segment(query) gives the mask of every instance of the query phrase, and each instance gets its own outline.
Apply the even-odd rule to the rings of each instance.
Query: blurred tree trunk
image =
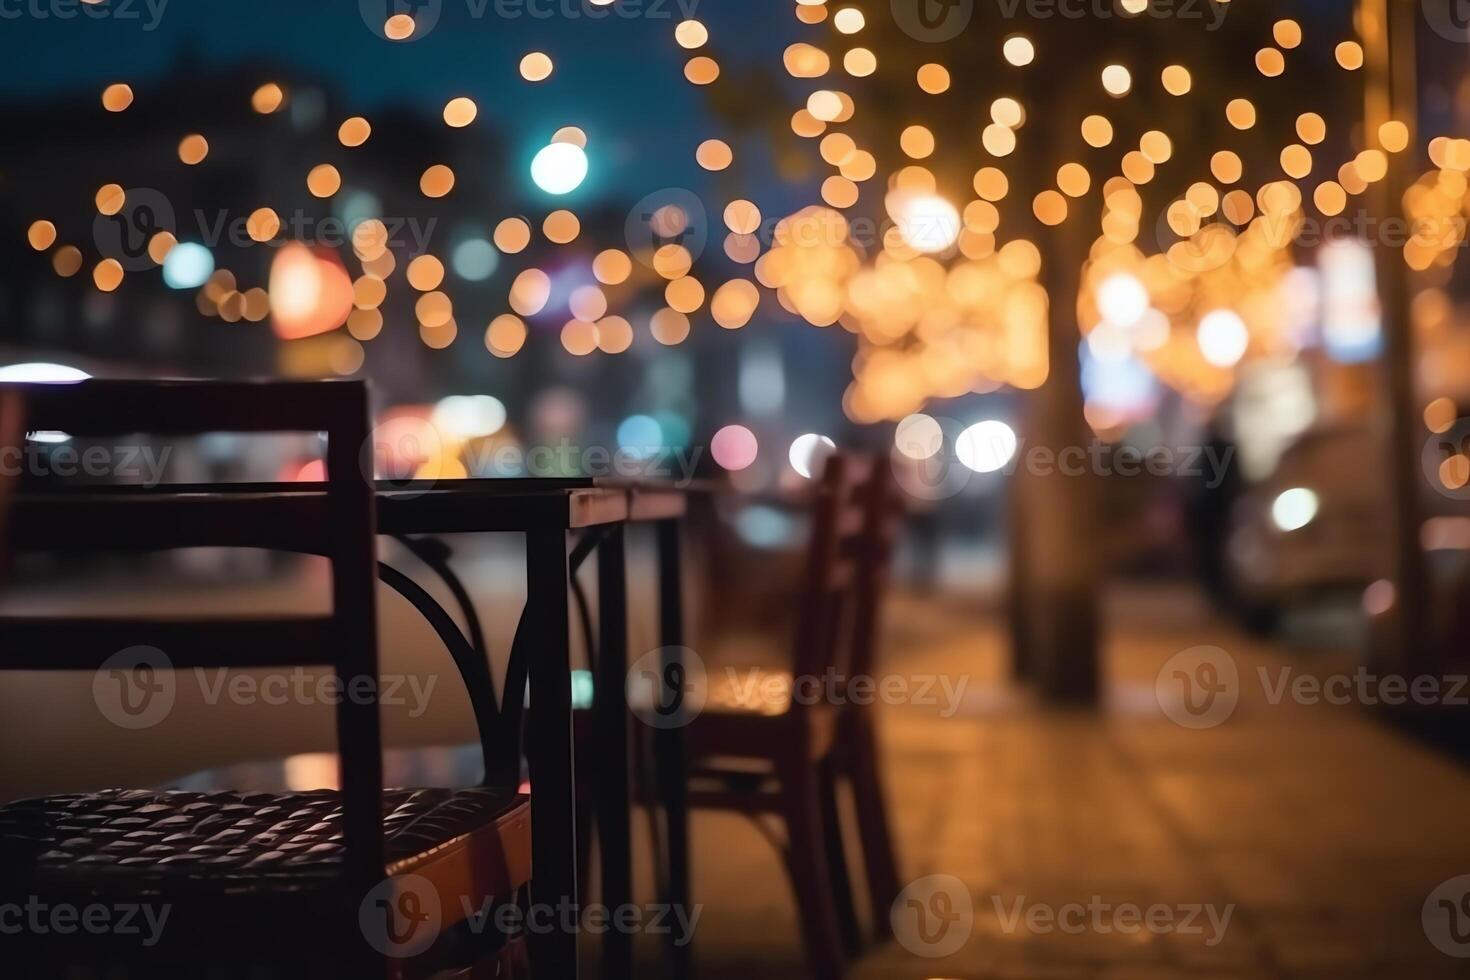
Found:
[[[1415,40],[1418,6],[1413,0],[1360,0],[1359,12],[1368,70],[1365,113],[1365,144],[1376,145],[1380,125],[1395,118],[1409,127],[1409,150],[1388,155],[1387,177],[1373,186],[1371,208],[1379,223],[1374,247],[1384,342],[1383,362],[1387,416],[1384,427],[1394,532],[1393,579],[1397,598],[1391,619],[1394,625],[1394,649],[1378,653],[1392,661],[1375,665],[1375,669],[1416,675],[1436,670],[1436,657],[1426,628],[1430,619],[1429,584],[1421,541],[1420,454],[1425,434],[1419,422],[1421,413],[1415,382],[1417,363],[1410,307],[1410,283],[1401,243],[1388,237],[1394,226],[1384,223],[1403,216],[1403,195],[1415,178],[1418,145]]]
[[[1084,202],[1072,201],[1073,214],[1059,227],[1043,230],[1037,241],[1042,253],[1042,278],[1050,298],[1048,344],[1049,370],[1046,383],[1025,395],[1020,464],[1014,469],[1011,543],[1012,601],[1012,638],[1017,676],[1033,681],[1045,699],[1055,703],[1094,705],[1100,692],[1100,594],[1102,565],[1097,520],[1098,476],[1092,472],[1088,450],[1091,435],[1084,418],[1080,374],[1077,300],[1083,269],[1097,216]],[[1051,465],[1027,465],[1037,449],[1050,455]],[[1060,461],[1064,452],[1070,456],[1065,473]]]

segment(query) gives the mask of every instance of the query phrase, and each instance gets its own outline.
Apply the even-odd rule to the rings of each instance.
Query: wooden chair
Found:
[[[97,690],[115,682],[125,696],[147,693],[138,685],[158,682],[141,669],[331,667],[344,692],[336,711],[342,791],[252,795],[119,790],[27,800],[0,808],[0,902],[167,907],[171,913],[159,944],[145,949],[131,936],[54,935],[0,936],[0,961],[7,976],[53,976],[90,967],[111,976],[408,978],[452,970],[502,977],[508,946],[491,930],[470,930],[466,912],[516,900],[529,879],[530,801],[510,787],[383,791],[378,707],[374,495],[359,455],[368,442],[368,391],[358,382],[254,383],[88,381],[73,385],[0,386],[0,399],[21,399],[28,427],[91,437],[321,431],[328,437],[325,493],[171,492],[20,490],[11,515],[10,541],[17,550],[146,552],[195,546],[255,547],[324,556],[331,562],[332,611],[313,616],[52,619],[10,616],[0,621],[0,669],[97,671]],[[145,647],[139,671],[101,672],[114,653]],[[418,914],[437,901],[438,922]]]
[[[871,703],[847,703],[840,719],[837,750],[826,788],[830,853],[834,853],[835,892],[840,895],[852,893],[841,859],[844,853],[837,805],[836,780],[845,780],[851,788],[875,935],[879,940],[891,936],[891,909],[901,890],[888,813],[876,728],[877,711]],[[890,468],[877,464],[865,489],[865,520],[858,571],[850,672],[852,677],[878,677],[877,656],[884,602],[888,591],[889,573],[902,517],[902,501]],[[849,948],[853,947],[857,928],[849,905],[840,919]]]
[[[875,469],[872,462],[838,454],[830,459],[816,490],[804,582],[792,600],[799,612],[791,656],[786,669],[710,676],[707,702],[688,730],[691,752],[690,806],[738,812],[763,822],[773,816],[785,827],[784,857],[797,904],[810,975],[819,980],[832,980],[843,975],[845,944],[840,924],[849,895],[835,893],[840,856],[830,852],[827,812],[843,711],[837,699],[794,697],[796,680],[841,677],[848,671],[854,609],[858,599],[869,482]],[[751,681],[758,683],[762,696],[751,699]]]

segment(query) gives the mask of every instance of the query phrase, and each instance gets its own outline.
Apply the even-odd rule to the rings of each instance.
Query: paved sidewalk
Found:
[[[1214,618],[1186,591],[1122,593],[1110,602],[1109,710],[1100,715],[1040,712],[1004,684],[1000,620],[959,601],[899,599],[892,610],[889,671],[971,678],[959,715],[941,720],[936,707],[885,707],[883,732],[903,868],[908,879],[947,874],[962,880],[975,915],[969,940],[948,958],[926,959],[894,942],[873,951],[853,966],[853,979],[1020,978],[1429,978],[1470,976],[1470,960],[1452,959],[1431,945],[1420,915],[1426,899],[1439,883],[1470,872],[1470,773],[1397,734],[1355,708],[1272,701],[1258,671],[1274,686],[1286,667],[1321,675],[1354,668],[1343,656],[1290,657]],[[794,912],[775,854],[759,833],[738,818],[700,814],[694,823],[698,898],[707,905],[696,937],[703,980],[803,977]],[[1223,724],[1193,731],[1168,720],[1155,693],[1155,678],[1171,656],[1202,643],[1222,647],[1239,672],[1239,703]],[[1153,915],[1156,928],[1136,927],[1134,916]],[[1068,929],[1048,925],[1048,913],[1060,915]],[[930,936],[954,937],[929,920]]]

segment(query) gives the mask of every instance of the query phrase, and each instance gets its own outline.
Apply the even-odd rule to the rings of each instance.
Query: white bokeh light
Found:
[[[1295,487],[1282,492],[1274,500],[1271,511],[1273,522],[1280,531],[1288,532],[1298,530],[1308,525],[1316,518],[1319,508],[1319,498],[1315,492],[1307,488]]]
[[[998,420],[986,420],[977,423],[964,430],[956,441],[955,452],[961,463],[977,473],[991,473],[1002,469],[1014,457],[1018,444],[1017,437],[1010,426]]]
[[[791,466],[802,478],[811,479],[828,457],[836,448],[833,440],[826,436],[813,433],[808,433],[798,437],[792,442],[788,456]]]
[[[950,202],[936,195],[926,194],[903,199],[894,209],[897,213],[893,215],[905,242],[917,251],[925,253],[935,253],[942,252],[952,247],[958,239],[962,224],[960,214]]]
[[[556,142],[543,147],[534,158],[531,165],[531,176],[536,185],[548,193],[556,195],[567,194],[579,187],[587,175],[589,167],[587,157],[582,148],[572,143]]]
[[[895,449],[905,457],[918,461],[929,459],[936,455],[942,447],[943,439],[943,432],[939,422],[931,416],[921,413],[916,413],[908,416],[898,423],[894,438]]]
[[[1129,327],[1143,319],[1149,308],[1149,296],[1146,288],[1136,277],[1126,274],[1115,274],[1102,282],[1097,291],[1097,303],[1104,320],[1119,327]]]
[[[1197,329],[1197,341],[1203,357],[1211,364],[1223,368],[1233,367],[1244,357],[1249,345],[1249,332],[1246,325],[1239,315],[1231,310],[1222,309],[1210,312],[1201,319]]]

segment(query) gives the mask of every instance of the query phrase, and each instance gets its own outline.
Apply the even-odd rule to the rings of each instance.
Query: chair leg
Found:
[[[578,846],[578,868],[577,872],[579,895],[590,895],[589,886],[591,872],[592,834],[595,819],[590,788],[583,787],[578,789],[578,797],[576,805],[576,827]]]
[[[859,831],[876,935],[880,940],[892,935],[890,911],[901,890],[883,783],[875,729],[870,718],[857,715],[845,744],[848,773],[853,789]]]
[[[784,769],[781,775],[782,808],[787,830],[787,864],[800,919],[809,972],[813,980],[842,980],[843,962],[836,918],[833,907],[820,799],[820,781],[809,766],[798,764]]]
[[[820,798],[832,902],[843,950],[849,956],[855,956],[861,951],[862,943],[844,840],[842,818],[839,797],[839,771],[837,759],[829,757],[820,767]]]

